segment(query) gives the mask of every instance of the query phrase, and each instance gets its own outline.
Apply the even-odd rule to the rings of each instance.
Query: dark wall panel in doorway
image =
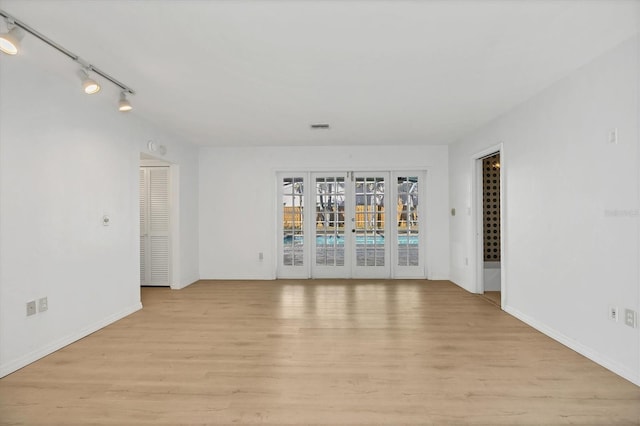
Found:
[[[484,239],[484,261],[500,262],[500,153],[483,159],[483,217]]]

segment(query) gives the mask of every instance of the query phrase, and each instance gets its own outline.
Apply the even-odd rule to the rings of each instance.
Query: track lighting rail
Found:
[[[44,35],[27,24],[17,19],[0,8],[0,15],[19,28],[39,39],[53,48],[57,50],[85,68],[93,72],[117,86],[124,92],[134,95],[135,91],[128,86],[93,65],[89,64],[77,55]]]

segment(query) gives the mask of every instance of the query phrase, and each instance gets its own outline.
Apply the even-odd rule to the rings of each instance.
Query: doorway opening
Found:
[[[424,171],[390,171],[342,172],[318,172],[278,173],[278,215],[279,219],[278,242],[278,260],[277,277],[284,278],[421,278],[426,277],[424,241],[424,226],[425,218],[418,209],[419,200],[424,200]]]
[[[500,177],[500,154],[499,152],[482,159],[482,229],[483,251],[482,255],[483,269],[483,288],[485,298],[498,306],[501,306],[501,240]]]
[[[474,233],[476,243],[474,256],[476,287],[476,293],[480,294],[488,301],[501,308],[505,307],[506,293],[504,263],[504,244],[503,211],[504,195],[503,174],[504,166],[503,161],[502,144],[476,154],[473,158],[474,174]]]
[[[140,161],[139,176],[140,224],[140,286],[171,286],[172,274],[172,224],[171,177],[170,164],[164,161],[142,156]]]

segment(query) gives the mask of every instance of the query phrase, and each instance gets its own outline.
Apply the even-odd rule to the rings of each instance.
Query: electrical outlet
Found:
[[[618,307],[610,306],[609,309],[609,319],[615,322],[618,322],[619,314]]]
[[[27,316],[31,316],[36,314],[36,304],[35,299],[34,301],[30,301],[26,303],[26,314]]]
[[[637,313],[634,311],[630,309],[625,309],[625,314],[624,321],[625,319],[625,324],[633,328],[637,328]]]
[[[47,297],[43,297],[38,300],[38,312],[44,312],[48,310],[48,301]]]

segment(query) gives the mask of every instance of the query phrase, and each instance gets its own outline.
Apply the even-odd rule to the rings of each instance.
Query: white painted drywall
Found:
[[[633,38],[570,75],[505,115],[450,147],[450,203],[460,212],[466,212],[471,204],[472,154],[501,142],[505,145],[502,162],[505,190],[503,216],[505,235],[503,266],[506,272],[506,310],[548,334],[640,385],[640,331],[608,320],[608,305],[639,310],[639,169],[639,40]],[[451,242],[451,279],[462,287],[474,292],[474,265],[465,265],[465,257],[470,259],[474,248],[470,215],[459,214],[450,218]],[[608,131],[618,128],[618,144],[608,144]]]
[[[138,118],[135,113],[123,114],[116,110],[117,90],[104,81],[102,93],[92,96],[82,94],[76,72],[77,64],[32,38],[18,57],[0,56],[0,377],[5,375],[140,308],[138,173],[140,155],[150,138],[161,138],[168,147],[167,160],[181,165],[181,255],[183,259],[179,281],[185,284],[197,280],[197,149],[156,130],[153,125]],[[26,316],[25,302],[48,296],[48,311],[30,317]],[[110,227],[102,226],[102,216],[110,215]]]
[[[276,171],[366,170],[421,169],[427,170],[427,200],[426,204],[427,226],[427,272],[430,279],[445,279],[449,276],[448,223],[448,170],[447,146],[373,147],[313,147],[303,148],[283,147],[261,148],[202,148],[200,154],[200,276],[204,279],[274,279],[276,271],[276,186]],[[258,252],[264,252],[264,261],[258,259]]]

